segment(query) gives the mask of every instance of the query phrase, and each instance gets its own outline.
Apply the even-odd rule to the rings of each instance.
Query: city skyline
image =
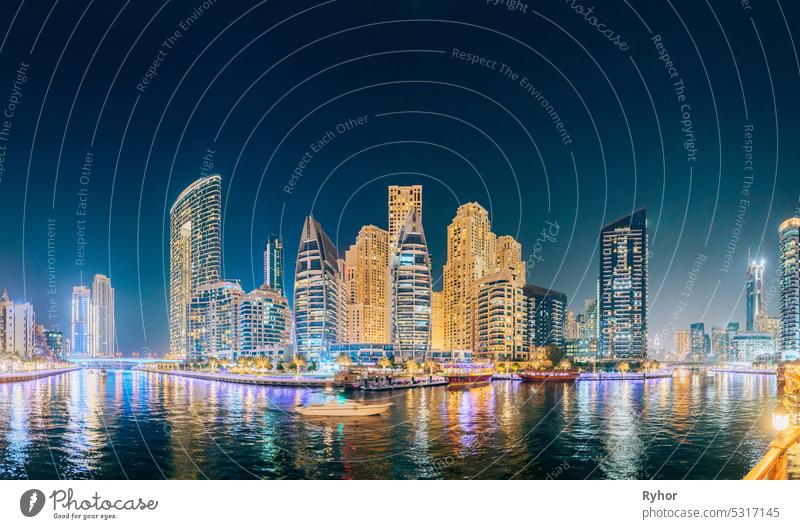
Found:
[[[634,33],[630,58],[604,45],[574,14],[557,3],[540,8],[545,17],[513,16],[479,2],[461,5],[462,22],[494,25],[527,42],[533,27],[541,57],[474,26],[441,22],[388,23],[392,9],[377,5],[344,16],[324,5],[304,13],[316,27],[382,22],[362,29],[374,46],[355,59],[327,46],[260,77],[264,70],[295,49],[286,35],[276,30],[253,42],[236,40],[245,50],[235,58],[203,52],[199,36],[217,34],[215,15],[201,16],[144,93],[135,89],[154,52],[149,46],[131,46],[135,35],[111,32],[103,44],[108,51],[87,62],[94,44],[102,39],[106,13],[88,10],[85,31],[77,31],[64,52],[63,63],[83,65],[73,70],[59,69],[56,80],[76,84],[86,69],[80,91],[47,91],[47,78],[26,67],[25,98],[44,103],[38,128],[36,107],[19,105],[1,184],[10,218],[22,219],[19,227],[0,234],[0,277],[14,300],[33,303],[42,324],[69,333],[71,288],[97,270],[113,278],[118,294],[117,335],[121,352],[169,350],[168,311],[169,207],[185,187],[201,176],[222,173],[224,277],[240,279],[246,292],[261,286],[265,239],[274,232],[288,249],[295,249],[304,216],[314,214],[343,253],[361,225],[385,223],[385,184],[424,184],[430,205],[423,216],[437,291],[446,254],[446,226],[459,204],[483,203],[496,232],[511,235],[526,248],[523,258],[539,284],[565,293],[577,313],[580,300],[595,295],[594,273],[599,257],[595,234],[603,225],[640,207],[648,209],[652,228],[650,331],[657,334],[670,322],[696,258],[705,256],[690,302],[675,323],[683,328],[700,319],[712,327],[745,320],[746,295],[741,279],[747,268],[747,248],[766,260],[765,295],[768,313],[777,314],[777,225],[796,214],[800,205],[794,132],[775,116],[797,114],[797,101],[790,89],[798,72],[784,33],[762,30],[785,25],[780,13],[761,13],[758,40],[749,21],[729,14],[720,21],[728,32],[750,36],[747,50],[763,48],[771,54],[769,72],[758,54],[736,52],[738,70],[752,73],[740,84],[720,32],[705,35],[716,44],[705,48],[705,63],[729,66],[711,86],[701,67],[679,69],[691,112],[696,156],[688,161],[673,92],[654,43],[641,31],[640,18],[624,6],[607,9]],[[35,61],[28,61],[27,28],[41,13],[23,8],[6,44],[3,60],[8,72],[35,62],[40,73],[56,66],[67,35],[53,35],[56,46],[35,46]],[[697,53],[674,16],[659,30],[660,41],[676,61],[697,66]],[[160,42],[186,14],[186,6],[169,4],[141,41]],[[548,20],[557,20],[604,65],[612,65],[617,75],[612,86],[593,62]],[[406,8],[410,18],[447,19],[448,7],[434,4]],[[531,92],[545,97],[572,141],[566,147],[549,114],[533,106]],[[577,53],[575,61],[555,69],[544,57],[559,56],[563,42]],[[237,21],[238,35],[260,35],[262,16]],[[296,122],[321,104],[315,78],[341,97]],[[499,62],[496,71],[464,60],[454,49]],[[703,5],[681,7],[685,19],[709,18]],[[636,8],[644,21],[657,20],[661,11],[645,4]],[[77,14],[58,4],[51,20],[77,20]],[[74,103],[74,116],[94,116],[93,120],[65,120]],[[116,80],[112,75],[130,48],[130,55]],[[397,47],[431,52],[384,53]],[[292,268],[287,266],[286,290],[292,290]],[[265,103],[287,94],[273,109]],[[319,67],[330,68],[304,83]],[[131,16],[147,20],[142,7]],[[511,80],[528,79],[529,90]],[[351,39],[353,31],[330,38]],[[278,7],[264,5],[265,17]]]

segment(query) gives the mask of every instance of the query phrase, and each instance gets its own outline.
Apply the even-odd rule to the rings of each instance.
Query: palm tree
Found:
[[[568,370],[572,368],[572,364],[569,359],[565,358],[558,363],[557,369],[562,370]]]
[[[511,364],[511,371],[514,373],[520,371],[521,367],[519,363],[515,362]],[[509,363],[505,364],[508,365],[508,364]]]
[[[419,363],[412,359],[406,362],[405,367],[406,371],[410,373],[418,372],[420,369]]]
[[[423,368],[428,370],[430,375],[432,375],[434,371],[435,370],[439,367],[438,363],[430,359],[426,360],[423,364]]]
[[[271,371],[273,367],[271,360],[267,357],[263,356],[259,356],[254,363],[256,369],[262,370],[266,370]]]
[[[335,362],[340,368],[345,369],[349,368],[352,364],[352,360],[349,354],[342,352],[337,358]]]
[[[307,363],[305,359],[300,353],[294,355],[292,364],[293,364],[295,368],[298,376],[303,367],[307,366]]]
[[[617,368],[620,372],[625,373],[629,371],[630,369],[628,362],[624,361],[618,364]]]
[[[392,363],[388,358],[384,357],[377,362],[378,366],[383,369],[387,369],[391,367]]]

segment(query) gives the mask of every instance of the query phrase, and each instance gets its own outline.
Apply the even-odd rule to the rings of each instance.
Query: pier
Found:
[[[66,373],[80,369],[79,367],[68,368],[45,370],[41,370],[22,372],[0,373],[0,383],[5,383],[26,381],[38,379]]]
[[[255,375],[220,373],[211,373],[190,371],[174,370],[142,369],[143,372],[216,381],[244,384],[272,386],[311,387],[327,387],[336,385],[331,377],[315,377],[299,375],[288,375],[284,376],[270,375]]]

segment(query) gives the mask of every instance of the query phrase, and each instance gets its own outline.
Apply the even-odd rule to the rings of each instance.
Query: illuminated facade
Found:
[[[6,291],[4,289],[0,302],[0,353],[7,354],[16,354],[26,360],[33,356],[35,344],[35,317],[33,308],[30,303],[15,303],[11,301]]]
[[[246,356],[265,356],[274,361],[290,360],[291,352],[291,321],[288,300],[277,290],[265,285],[258,289],[251,291],[242,298],[239,308],[239,341],[238,354]]]
[[[331,356],[330,345],[347,341],[348,325],[344,278],[336,248],[331,240],[314,218],[307,216],[301,234],[295,271],[294,294],[294,311],[295,344],[297,352],[310,361],[326,363],[331,363],[336,359]]]
[[[169,315],[170,341],[170,355],[176,357],[185,357],[187,353],[188,321],[189,309],[193,295],[201,285],[218,281],[221,275],[221,179],[219,175],[212,175],[195,181],[178,196],[170,211],[170,275],[169,294],[170,298]]]
[[[757,320],[765,316],[766,307],[765,296],[765,265],[763,260],[752,260],[748,251],[748,266],[746,276],[746,331],[751,332],[756,331]]]
[[[239,345],[239,311],[244,293],[238,283],[227,281],[216,281],[199,287],[192,296],[189,309],[189,324],[188,345],[189,357],[196,359],[219,358],[233,359],[237,356]]]
[[[72,291],[71,314],[71,355],[78,358],[85,357],[92,357],[96,356],[96,338],[94,332],[95,328],[94,319],[95,312],[92,307],[91,292],[89,288],[84,286],[75,286]]]
[[[116,354],[115,339],[115,313],[114,290],[108,277],[98,273],[93,280],[91,309],[93,313],[93,320],[96,349],[95,354],[101,357],[112,357]]]
[[[525,297],[527,321],[526,328],[526,343],[531,352],[537,347],[544,347],[553,344],[564,350],[566,343],[566,326],[567,298],[565,294],[549,289],[533,285],[525,285],[523,292]]]
[[[780,288],[779,292],[780,330],[779,350],[784,360],[798,358],[800,354],[800,218],[796,217],[787,220],[781,224],[779,231],[780,235],[779,244],[779,274]]]
[[[393,185],[388,187],[388,236],[389,244],[393,246],[396,245],[399,232],[404,227],[409,215],[412,211],[416,211],[421,223],[422,221],[422,185],[402,186]]]
[[[346,253],[345,262],[345,281],[349,313],[349,323],[348,340],[352,342],[385,343],[389,341],[388,319],[389,301],[388,283],[389,279],[389,236],[387,231],[372,225],[361,227],[355,242]]]
[[[444,350],[473,350],[475,345],[474,306],[474,287],[478,280],[495,272],[497,259],[496,247],[498,238],[491,230],[489,217],[487,211],[477,203],[466,203],[458,208],[456,216],[448,227],[447,254],[447,261],[444,267],[444,285],[443,289],[444,301]]]
[[[264,285],[276,291],[281,295],[285,294],[284,283],[284,251],[281,239],[276,235],[271,234],[268,238],[264,254]]]
[[[475,287],[476,297],[475,303],[476,341],[474,352],[475,357],[496,362],[523,361],[528,359],[529,348],[526,343],[527,306],[520,279],[512,268],[507,268],[501,272],[483,278],[477,282]]]
[[[520,286],[525,285],[526,270],[525,263],[522,259],[522,245],[511,236],[505,235],[497,237],[496,242],[496,271],[503,271],[507,269],[511,269],[512,275]]]
[[[647,353],[648,267],[648,241],[645,208],[628,215],[604,227],[600,235],[600,276],[598,299],[599,336],[600,354],[605,357],[624,358],[645,358]]]
[[[676,360],[681,361],[688,359],[691,349],[691,344],[690,331],[685,329],[684,329],[674,331],[675,353]]]
[[[440,351],[444,349],[444,318],[443,295],[442,291],[431,291],[431,298],[432,315],[431,320],[431,349]]]
[[[397,354],[404,360],[412,359],[423,360],[428,358],[431,344],[432,288],[431,263],[420,213],[413,208],[398,235],[396,249],[391,256],[390,269],[390,315],[392,338]]]
[[[775,361],[776,355],[776,342],[773,336],[764,333],[748,332],[741,332],[733,337],[731,346],[732,352],[731,361],[748,362],[771,362]]]

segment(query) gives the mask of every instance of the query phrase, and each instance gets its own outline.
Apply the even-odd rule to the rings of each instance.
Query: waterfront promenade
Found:
[[[293,375],[289,374],[285,375],[255,375],[247,374],[215,373],[192,371],[176,370],[142,369],[144,372],[175,376],[234,383],[271,386],[314,387],[325,387],[333,385],[334,382],[332,376],[312,375]]]
[[[69,368],[29,371],[6,373],[0,373],[0,383],[19,382],[43,378],[70,372],[80,369],[79,367],[71,367]]]

